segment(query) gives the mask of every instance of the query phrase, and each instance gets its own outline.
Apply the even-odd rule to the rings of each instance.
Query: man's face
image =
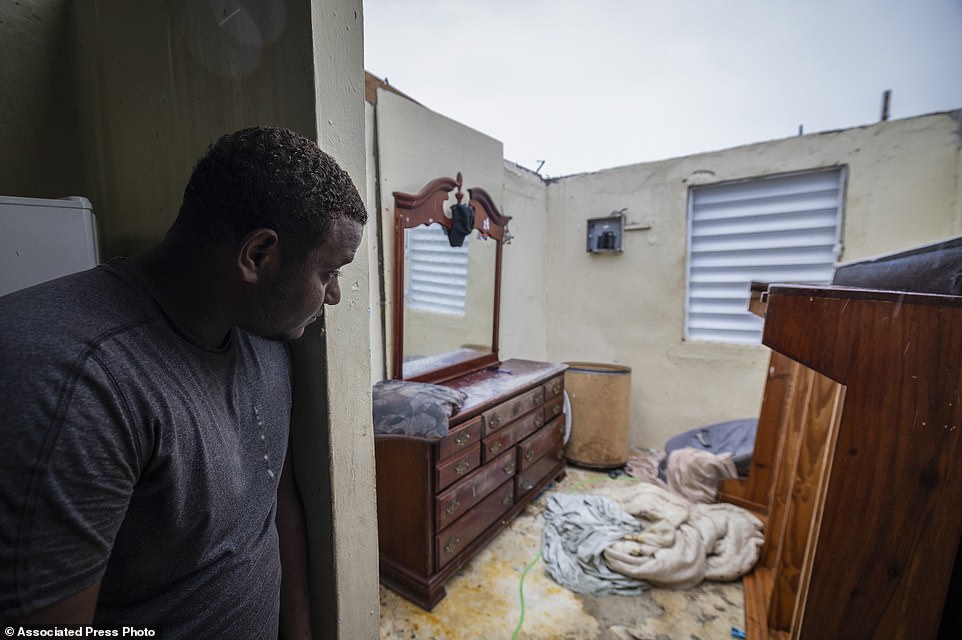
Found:
[[[339,270],[353,260],[361,240],[363,228],[359,222],[343,217],[334,221],[328,239],[322,244],[310,250],[299,264],[285,263],[279,276],[272,282],[263,283],[251,310],[250,320],[244,328],[259,336],[276,340],[289,341],[301,337],[306,326],[314,321],[323,314],[324,305],[336,305],[340,300]]]

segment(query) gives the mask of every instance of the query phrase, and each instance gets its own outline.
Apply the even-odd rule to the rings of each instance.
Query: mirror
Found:
[[[456,179],[438,178],[414,195],[395,192],[395,260],[393,378],[431,382],[437,382],[498,362],[498,320],[501,253],[508,217],[500,214],[486,192],[480,189],[469,189],[469,205],[473,210],[473,225],[467,213],[464,223],[473,227],[460,246],[453,246],[449,239],[453,223],[447,206],[450,192],[457,187],[455,198],[461,203],[461,177],[459,173]]]

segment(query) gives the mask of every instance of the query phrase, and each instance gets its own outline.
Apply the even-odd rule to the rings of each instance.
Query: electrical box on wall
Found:
[[[595,218],[587,220],[587,253],[621,253],[623,249],[624,221],[624,216],[619,214],[600,218]]]

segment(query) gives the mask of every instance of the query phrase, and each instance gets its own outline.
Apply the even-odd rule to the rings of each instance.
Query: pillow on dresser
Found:
[[[373,388],[373,411],[374,433],[379,434],[398,434],[421,437],[438,438],[447,435],[449,418],[460,409],[468,396],[460,390],[438,385],[397,380],[385,380],[375,384]]]

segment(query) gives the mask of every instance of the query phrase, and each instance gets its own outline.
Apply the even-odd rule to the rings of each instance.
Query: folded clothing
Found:
[[[439,438],[447,435],[449,418],[457,412],[465,402],[467,395],[459,390],[439,385],[399,380],[385,380],[375,384],[373,388],[373,411],[374,433],[379,434],[397,434],[429,438]]]

